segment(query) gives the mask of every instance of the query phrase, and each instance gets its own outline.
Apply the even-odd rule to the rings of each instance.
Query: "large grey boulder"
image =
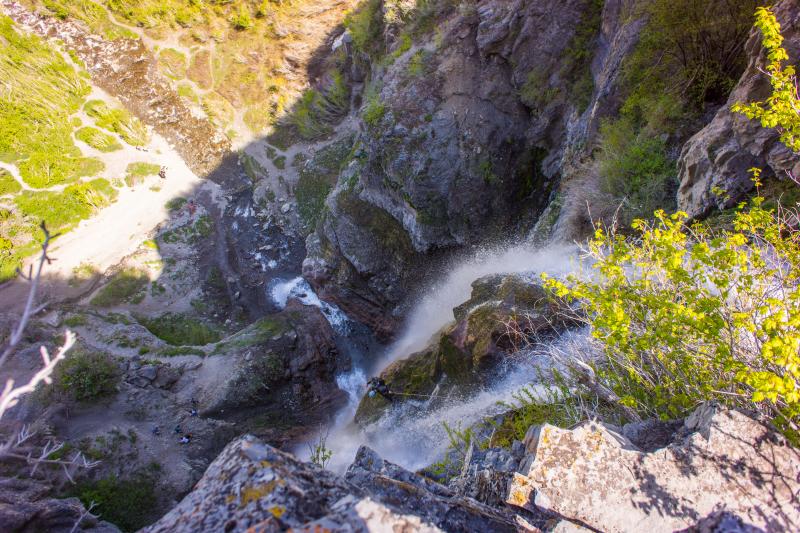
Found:
[[[158,522],[142,530],[147,533],[166,532],[174,533],[206,531],[248,532],[274,532],[294,528],[305,531],[418,531],[427,532],[450,531],[517,531],[512,513],[499,511],[466,498],[459,497],[445,487],[385,461],[367,448],[363,447],[344,478],[281,452],[248,435],[230,443],[210,466],[193,491]]]
[[[714,403],[700,406],[684,423],[684,432],[691,432],[682,440],[651,453],[642,452],[625,437],[596,422],[587,422],[571,430],[545,425],[531,435],[528,444],[530,454],[511,484],[507,501],[522,508],[546,510],[606,532],[647,531],[652,533],[682,529],[692,526],[704,517],[721,508],[739,516],[744,524],[770,531],[797,531],[800,525],[800,451],[790,446],[773,430],[737,411],[719,409]]]
[[[762,48],[761,34],[754,29],[745,48],[749,59],[748,66],[726,104],[717,113],[712,121],[685,144],[679,160],[679,174],[680,186],[678,194],[679,208],[694,217],[706,215],[715,208],[732,207],[754,188],[748,170],[754,166],[766,170],[765,177],[771,175],[785,179],[785,172],[800,173],[800,160],[779,142],[777,130],[762,128],[759,122],[734,113],[729,109],[737,102],[747,103],[765,100],[771,93],[770,79],[762,72],[766,62],[766,55]],[[786,39],[784,45],[793,61],[800,57],[800,8],[795,0],[784,0],[777,3],[774,10]],[[717,195],[713,191],[718,187],[726,193]]]

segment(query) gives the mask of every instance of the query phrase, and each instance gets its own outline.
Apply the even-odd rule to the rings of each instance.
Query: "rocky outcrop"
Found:
[[[202,388],[196,394],[201,406],[201,415],[245,422],[254,418],[265,431],[283,435],[291,427],[308,427],[318,423],[337,409],[345,400],[345,393],[336,386],[335,375],[349,368],[350,361],[338,351],[334,331],[318,307],[304,305],[292,298],[283,312],[264,317],[242,331],[226,339],[217,345],[215,357],[224,358],[224,370],[215,366],[210,367],[213,377],[197,379]]]
[[[762,128],[759,122],[734,113],[730,109],[733,104],[763,101],[772,93],[769,78],[762,72],[766,62],[760,31],[753,30],[745,49],[749,60],[747,68],[729,97],[727,104],[721,108],[711,122],[688,141],[682,151],[679,162],[680,187],[678,194],[679,208],[694,217],[702,217],[717,208],[727,208],[735,205],[754,188],[748,169],[755,167],[764,169],[764,176],[785,179],[787,171],[797,176],[800,171],[800,163],[780,141],[776,130]],[[793,0],[784,0],[776,4],[774,10],[785,38],[784,45],[792,59],[800,56],[800,10]],[[717,195],[717,189],[725,192]]]
[[[0,483],[0,522],[3,531],[11,533],[33,533],[37,532],[62,533],[71,533],[77,531],[91,533],[119,533],[119,529],[108,522],[100,521],[88,512],[77,498],[58,499],[47,496],[51,488],[32,480],[7,478],[1,478]]]
[[[622,62],[636,41],[640,22],[626,22],[622,2],[580,0],[533,2],[494,0],[472,8],[456,9],[443,4],[397,21],[396,16],[408,10],[402,2],[382,2],[386,57],[373,63],[371,84],[378,92],[364,96],[362,127],[352,154],[326,204],[327,211],[315,234],[309,237],[303,273],[320,296],[337,304],[350,316],[373,327],[384,339],[390,337],[402,319],[404,298],[421,278],[452,250],[497,237],[527,232],[548,203],[567,162],[590,144],[602,118],[614,112],[619,103],[617,82]],[[402,42],[404,32],[415,36],[411,45]],[[424,25],[438,28],[435,33],[418,28]],[[574,37],[579,26],[583,37]]]
[[[703,405],[685,421],[682,432],[685,436],[668,446],[648,453],[640,450],[617,429],[597,422],[587,422],[569,431],[545,424],[532,431],[526,442],[528,453],[510,487],[508,502],[519,507],[549,511],[599,530],[611,532],[642,530],[657,532],[688,528],[719,508],[738,515],[744,524],[768,531],[791,531],[800,528],[800,453],[773,430],[737,411],[724,410],[712,403]],[[704,531],[702,523],[694,530]]]
[[[477,386],[490,379],[491,371],[501,362],[527,344],[543,339],[565,329],[571,323],[547,296],[543,288],[525,276],[513,275],[492,275],[473,282],[471,299],[453,310],[455,322],[443,329],[426,349],[394,362],[382,372],[381,376],[397,396],[396,400],[428,398],[436,391],[436,398],[468,394]],[[391,404],[380,396],[365,396],[355,416],[358,423],[370,423]]]
[[[145,533],[168,532],[224,531],[277,532],[292,528],[308,531],[516,531],[514,515],[458,496],[446,488],[385,461],[367,448],[362,448],[345,478],[298,460],[263,443],[251,436],[244,436],[230,444],[210,466],[193,491],[177,506],[156,523],[144,529]]]

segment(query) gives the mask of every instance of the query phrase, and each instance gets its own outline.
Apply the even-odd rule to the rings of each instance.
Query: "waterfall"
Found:
[[[378,421],[362,429],[351,422],[363,392],[366,376],[361,368],[355,368],[351,373],[337,377],[337,385],[348,394],[348,405],[338,413],[332,427],[326,432],[326,447],[334,452],[328,468],[342,473],[352,461],[359,446],[363,444],[370,446],[385,458],[410,469],[417,469],[435,462],[446,452],[449,441],[443,424],[463,428],[508,409],[503,404],[512,401],[515,393],[526,386],[535,392],[538,387],[536,369],[550,363],[546,351],[520,353],[509,359],[509,363],[498,369],[490,385],[466,398],[441,402],[432,410],[429,399],[410,400],[392,408]],[[575,269],[576,248],[572,246],[554,246],[542,249],[532,249],[529,244],[479,251],[466,260],[452,266],[446,275],[432,284],[413,308],[401,335],[381,356],[376,367],[377,373],[396,360],[406,357],[424,348],[435,334],[454,319],[452,309],[470,299],[472,282],[482,277],[494,274],[528,274],[534,282],[543,271],[553,276],[561,276]],[[294,281],[286,294],[300,292],[310,303],[319,301],[302,282]],[[569,333],[555,342],[576,344],[584,333]],[[287,290],[287,285],[272,289],[277,302]],[[304,445],[295,451],[302,459],[309,459],[308,447]]]

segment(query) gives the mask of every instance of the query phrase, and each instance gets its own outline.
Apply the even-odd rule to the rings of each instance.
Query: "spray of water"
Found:
[[[408,401],[392,409],[374,424],[362,429],[355,425],[352,420],[364,389],[366,375],[358,368],[336,379],[339,387],[347,392],[350,402],[337,415],[333,427],[328,430],[326,445],[334,453],[329,468],[342,473],[352,461],[359,446],[366,443],[387,459],[410,469],[417,469],[430,464],[442,456],[449,443],[443,423],[456,427],[464,427],[505,410],[502,403],[512,401],[514,393],[524,386],[529,386],[536,390],[536,369],[542,362],[541,354],[521,354],[487,387],[466,399],[441,402],[435,410],[429,409],[427,400]],[[473,257],[454,266],[444,278],[432,284],[411,312],[405,330],[396,342],[387,349],[376,369],[381,370],[396,360],[423,349],[438,331],[453,320],[452,309],[470,298],[472,282],[482,277],[493,274],[526,273],[534,277],[543,272],[559,276],[571,271],[575,265],[576,248],[564,246],[536,250],[526,245],[479,251]],[[295,450],[303,458],[308,458],[307,445]]]
[[[426,347],[432,336],[454,319],[452,309],[470,298],[472,282],[482,277],[494,274],[529,273],[537,276],[543,272],[556,276],[564,274],[572,269],[577,250],[574,246],[555,246],[536,250],[528,244],[497,249],[482,250],[469,259],[451,269],[445,278],[431,285],[410,315],[403,333],[388,350],[377,370],[382,370],[394,361],[408,356]]]

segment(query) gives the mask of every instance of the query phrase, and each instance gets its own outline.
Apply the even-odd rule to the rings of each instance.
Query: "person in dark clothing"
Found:
[[[368,382],[368,395],[373,398],[376,392],[377,393],[384,397],[387,401],[394,402],[394,397],[390,390],[388,386],[382,378],[378,377],[372,377]]]

